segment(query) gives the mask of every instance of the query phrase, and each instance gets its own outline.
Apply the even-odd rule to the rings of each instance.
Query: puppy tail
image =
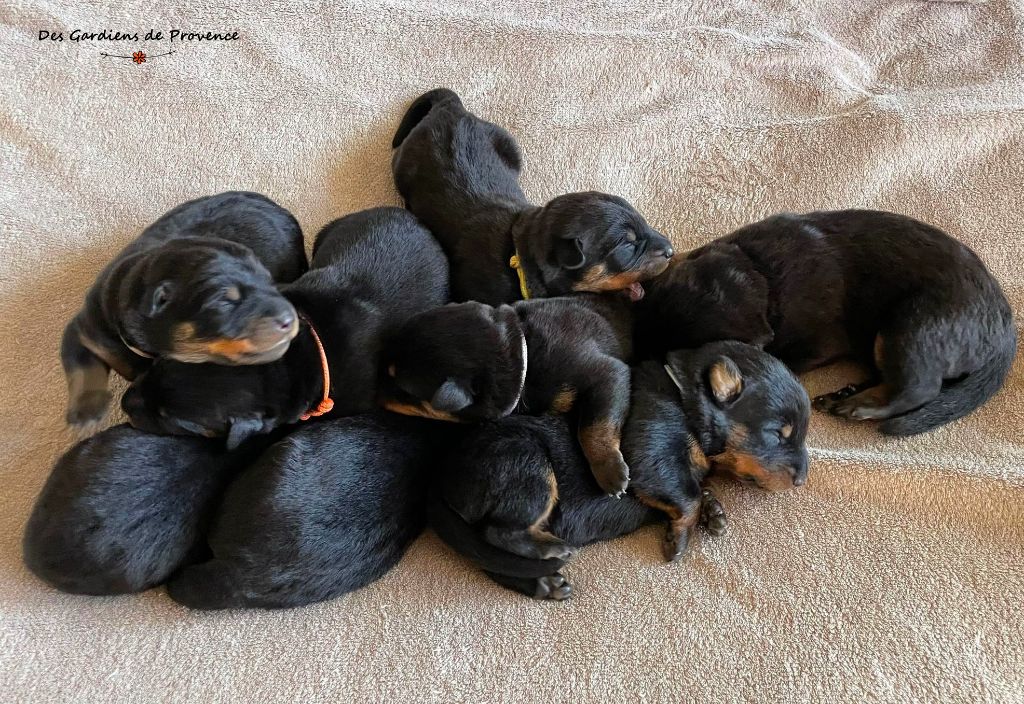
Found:
[[[483,540],[471,526],[442,500],[433,500],[430,505],[429,514],[430,525],[445,543],[486,571],[513,577],[536,578],[554,574],[565,564],[564,560],[555,559],[539,560],[518,556],[496,547]]]
[[[944,387],[938,397],[918,409],[884,421],[878,427],[883,434],[897,436],[912,435],[929,431],[967,415],[982,405],[1001,388],[1012,366],[1016,353],[1016,332],[1011,321],[1000,350],[987,364],[963,378]]]
[[[398,148],[410,133],[431,111],[435,107],[443,103],[453,103],[458,106],[462,106],[461,100],[455,92],[446,88],[439,88],[430,91],[417,98],[408,109],[402,119],[392,141],[392,149]]]
[[[193,609],[212,610],[258,606],[249,600],[231,577],[230,571],[216,559],[204,563],[187,567],[180,571],[169,580],[166,587],[169,596],[178,603]]]

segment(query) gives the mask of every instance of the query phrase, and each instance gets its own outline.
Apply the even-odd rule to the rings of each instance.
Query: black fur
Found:
[[[623,295],[580,294],[576,296],[529,300],[495,308],[478,302],[453,304],[417,315],[398,330],[381,358],[387,375],[380,387],[384,406],[397,412],[446,420],[469,422],[497,419],[514,411],[533,414],[575,412],[582,444],[600,485],[609,493],[623,492],[630,474],[619,450],[619,432],[628,412],[631,321],[630,304]]]
[[[712,469],[775,491],[804,483],[807,475],[806,433],[810,411],[806,392],[782,363],[751,346],[727,341],[668,355],[672,376],[659,363],[647,362],[633,369],[633,405],[623,433],[623,449],[632,469],[629,494],[616,501],[598,488],[564,418],[514,416],[483,425],[456,445],[444,464],[430,515],[440,536],[503,585],[540,598],[565,599],[572,591],[559,571],[576,547],[626,534],[647,523],[669,518],[664,548],[668,560],[682,555],[698,522],[714,535],[724,531],[725,519],[719,503],[701,486]]]
[[[199,609],[292,607],[326,600],[369,584],[392,568],[424,526],[427,482],[435,455],[451,441],[456,426],[380,413],[306,425],[273,446],[228,489],[208,537],[212,558],[205,563],[188,566],[168,583],[168,592],[175,601]]]
[[[223,364],[245,364],[273,360],[283,354],[296,329],[295,310],[274,288],[274,281],[292,281],[307,269],[301,229],[293,216],[274,202],[256,193],[230,192],[186,202],[165,214],[115,257],[100,274],[86,296],[84,306],[66,328],[61,347],[61,358],[69,384],[68,423],[80,426],[101,420],[110,398],[106,380],[110,369],[130,380],[149,367],[152,357],[169,356],[188,362],[211,361]]]
[[[928,431],[972,412],[1000,389],[1016,353],[1016,333],[1011,309],[995,278],[969,248],[930,225],[891,212],[853,210],[778,215],[745,227],[677,259],[666,273],[649,283],[647,298],[638,306],[637,343],[646,355],[730,337],[761,345],[799,372],[847,356],[867,364],[873,372],[869,382],[815,399],[815,407],[849,418],[882,421],[878,428],[885,434],[906,435]]]
[[[323,397],[320,355],[307,321],[311,321],[329,359],[334,417],[366,412],[375,408],[378,355],[383,338],[412,315],[445,304],[448,294],[448,268],[443,252],[428,231],[407,211],[397,208],[376,208],[340,218],[325,227],[316,239],[311,270],[282,291],[305,319],[287,353],[278,361],[264,365],[236,366],[183,364],[161,359],[125,393],[121,405],[135,426],[151,432],[229,437],[229,448],[253,434],[296,422]]]
[[[594,191],[559,196],[543,207],[532,206],[526,199],[518,183],[521,161],[519,146],[507,131],[468,112],[457,95],[447,89],[435,89],[418,98],[406,112],[393,140],[394,154],[392,164],[396,186],[406,204],[434,233],[451,260],[453,301],[477,300],[494,306],[521,299],[519,277],[509,264],[514,253],[522,261],[531,297],[559,296],[574,291],[629,290],[635,299],[643,294],[640,282],[663,271],[673,253],[669,241],[649,226],[641,215],[624,199]]]
[[[120,424],[76,444],[58,460],[37,500],[25,530],[23,548],[25,563],[34,574],[63,592],[100,595],[136,592],[161,584],[178,567],[192,557],[221,492],[231,477],[259,452],[261,444],[249,444],[235,452],[225,454],[222,444],[201,439],[153,436]]]

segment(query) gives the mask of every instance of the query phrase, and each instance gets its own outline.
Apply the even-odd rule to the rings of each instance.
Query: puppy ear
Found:
[[[262,416],[252,416],[243,418],[230,418],[226,446],[228,450],[233,450],[240,446],[244,441],[257,434],[263,432],[265,425]]]
[[[491,135],[494,148],[498,155],[510,169],[518,173],[521,169],[522,160],[519,148],[513,137],[503,129],[496,126],[492,126]]]
[[[459,411],[473,404],[473,397],[469,390],[459,381],[449,377],[436,391],[431,400],[431,406],[436,410],[449,413]]]
[[[169,282],[161,282],[153,291],[150,297],[148,315],[153,316],[162,311],[171,300],[173,293],[173,288]]]
[[[729,357],[721,356],[710,367],[708,373],[708,382],[716,401],[720,404],[731,404],[741,395],[743,388],[742,374],[736,364]]]
[[[560,238],[556,240],[554,246],[556,259],[560,267],[567,270],[575,270],[581,268],[585,262],[585,257],[582,246],[581,239],[577,237],[572,237],[568,238]]]

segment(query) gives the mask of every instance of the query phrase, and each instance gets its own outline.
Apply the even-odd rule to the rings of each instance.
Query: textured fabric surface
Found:
[[[566,570],[577,590],[569,604],[539,604],[496,587],[426,534],[397,569],[374,586],[333,602],[286,612],[189,613],[159,591],[123,598],[84,598],[57,594],[26,572],[19,557],[22,525],[53,461],[75,439],[61,424],[65,393],[57,355],[59,333],[103,263],[147,223],[184,199],[235,188],[263,191],[294,211],[309,236],[333,217],[370,206],[399,203],[389,173],[389,140],[407,103],[425,89],[448,84],[479,114],[506,126],[519,138],[526,157],[524,189],[537,202],[570,190],[605,189],[630,199],[680,247],[694,246],[775,211],[866,206],[898,210],[944,227],[976,250],[1003,283],[1019,317],[1024,315],[1024,212],[1018,200],[1024,189],[1024,8],[1018,1],[926,2],[902,0],[580,3],[362,0],[347,4],[256,1],[249,11],[204,8],[158,11],[140,0],[108,3],[13,0],[0,6],[0,52],[6,59],[0,83],[0,384],[4,397],[0,410],[0,698],[7,701],[687,701],[1024,702],[1024,440],[1024,374],[1019,360],[1004,392],[974,416],[921,438],[885,440],[870,429],[815,415],[809,438],[813,468],[806,488],[779,496],[724,484],[720,493],[732,523],[727,537],[699,541],[681,564],[662,564],[655,528],[587,550]],[[139,31],[239,31],[238,42],[38,41],[38,30]],[[837,387],[853,370],[832,368],[806,377],[812,393]],[[152,58],[139,65],[100,52],[128,55],[143,48]]]

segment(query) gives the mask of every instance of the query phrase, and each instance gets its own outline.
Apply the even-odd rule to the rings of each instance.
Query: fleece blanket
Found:
[[[678,565],[661,562],[656,528],[585,550],[567,570],[577,590],[568,604],[537,603],[493,585],[428,533],[380,583],[330,603],[282,612],[190,613],[157,591],[116,599],[57,594],[21,565],[20,540],[26,516],[55,458],[76,439],[62,424],[65,389],[56,354],[60,332],[104,262],[154,218],[183,200],[229,189],[263,191],[295,212],[309,238],[330,219],[362,208],[399,202],[389,174],[389,140],[406,105],[427,88],[449,85],[479,114],[511,129],[525,152],[524,190],[536,203],[572,190],[599,189],[626,196],[681,248],[693,247],[773,212],[860,206],[895,210],[936,223],[976,250],[1003,284],[1019,318],[1024,317],[1024,211],[1018,202],[1024,189],[1024,8],[1018,0],[934,1],[904,0],[771,0],[548,3],[540,0],[356,0],[350,3],[259,1],[236,7],[182,3],[174,11],[137,0],[116,3],[16,0],[0,6],[0,174],[0,458],[0,699],[14,702],[292,701],[1007,702],[1024,702],[1024,440],[1024,374],[1019,359],[1003,392],[975,415],[924,437],[885,440],[869,427],[815,415],[810,432],[811,478],[805,488],[776,496],[728,484],[717,486],[731,520],[728,536],[698,541]],[[856,372],[839,366],[804,378],[811,393],[835,388]]]

